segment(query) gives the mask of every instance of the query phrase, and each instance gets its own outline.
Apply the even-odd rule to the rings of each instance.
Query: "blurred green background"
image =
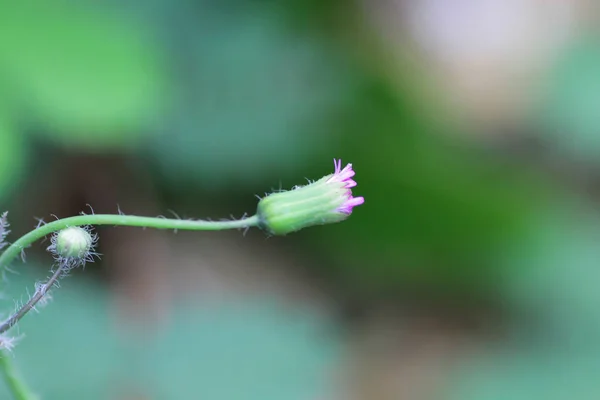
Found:
[[[178,233],[118,228],[99,228],[101,260],[68,278],[41,313],[28,316],[11,334],[23,337],[13,354],[24,375],[43,399],[391,400],[406,399],[591,399],[600,397],[600,324],[598,191],[600,180],[600,36],[597,10],[584,0],[369,0],[253,1],[231,0],[129,1],[0,0],[0,211],[9,210],[14,240],[37,224],[36,218],[48,220],[86,212],[216,218],[255,212],[256,196],[330,174],[334,157],[353,163],[358,184],[354,192],[367,200],[345,223],[309,229],[287,237],[266,239],[264,233]],[[42,244],[28,250],[27,264],[14,264],[3,301],[6,314],[46,275],[51,261]],[[10,396],[0,384],[1,399]]]

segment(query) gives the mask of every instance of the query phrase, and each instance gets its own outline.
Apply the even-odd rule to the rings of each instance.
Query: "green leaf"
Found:
[[[4,2],[0,16],[0,71],[11,84],[11,94],[37,118],[42,129],[35,130],[67,145],[109,146],[135,143],[140,139],[142,128],[159,108],[164,80],[159,61],[159,54],[142,27],[131,17],[110,13],[108,9],[85,7],[72,2],[32,0]]]

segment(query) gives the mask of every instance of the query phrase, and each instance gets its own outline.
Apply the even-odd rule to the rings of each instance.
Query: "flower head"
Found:
[[[334,160],[335,172],[305,186],[295,187],[293,190],[272,194],[260,200],[258,207],[258,214],[263,228],[275,235],[283,235],[310,226],[339,222],[348,218],[354,207],[364,203],[364,197],[353,197],[351,189],[357,185],[353,178],[355,174],[351,164],[346,165],[342,170],[342,160]]]

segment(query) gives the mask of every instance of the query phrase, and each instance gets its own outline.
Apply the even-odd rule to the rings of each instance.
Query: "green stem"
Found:
[[[70,217],[57,220],[41,226],[26,234],[10,245],[0,256],[0,269],[6,268],[12,261],[20,255],[22,251],[28,247],[33,243],[49,234],[72,226],[99,225],[145,227],[159,229],[210,231],[245,228],[257,226],[260,220],[257,215],[239,220],[221,221],[186,220],[155,217],[146,217],[111,214],[98,214],[96,215],[86,215]]]
[[[49,234],[69,227],[87,225],[103,225],[149,227],[159,229],[206,230],[221,230],[237,228],[246,228],[259,225],[259,218],[255,216],[239,220],[221,221],[184,220],[176,219],[169,219],[157,217],[145,217],[118,215],[87,215],[65,218],[43,225],[24,235],[8,247],[4,253],[0,255],[0,269],[5,268],[26,248],[34,242]],[[22,318],[46,295],[46,291],[54,285],[68,267],[68,263],[58,267],[53,274],[29,300],[7,319],[0,324],[0,334],[4,333],[15,325]]]
[[[13,400],[36,400],[39,398],[31,393],[17,372],[10,355],[5,350],[0,353],[0,369],[4,373],[4,378],[9,390],[12,394]]]
[[[29,300],[0,325],[0,334],[1,334],[13,327],[22,318],[46,295],[48,290],[54,285],[65,271],[69,264],[63,264],[58,266],[52,275],[43,285],[44,290],[36,290],[35,294],[31,296]]]
[[[260,221],[257,215],[239,220],[225,221],[214,221],[192,220],[169,219],[157,217],[148,217],[102,214],[97,215],[84,215],[60,219],[41,226],[26,234],[10,245],[0,256],[0,271],[5,268],[20,255],[22,251],[38,240],[54,232],[73,226],[96,225],[127,226],[161,229],[208,231],[257,227]],[[7,385],[15,400],[35,400],[38,398],[32,394],[18,375],[10,357],[5,351],[0,351],[0,369],[4,375]],[[46,292],[38,292],[20,309],[0,326],[0,333],[6,331],[28,312]],[[61,272],[61,268],[58,268],[46,284],[49,288],[57,280]]]

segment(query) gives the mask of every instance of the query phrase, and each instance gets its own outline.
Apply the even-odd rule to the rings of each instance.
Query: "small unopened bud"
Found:
[[[55,251],[57,255],[64,258],[75,259],[85,258],[90,252],[94,242],[94,239],[90,233],[83,228],[79,227],[69,227],[58,232],[54,240]]]
[[[272,194],[264,198],[259,202],[257,211],[261,226],[273,235],[284,235],[311,226],[340,222],[348,218],[354,207],[364,203],[364,197],[353,197],[351,188],[357,185],[352,178],[355,174],[350,163],[342,170],[340,161],[334,160],[335,172],[313,183],[289,191]]]

